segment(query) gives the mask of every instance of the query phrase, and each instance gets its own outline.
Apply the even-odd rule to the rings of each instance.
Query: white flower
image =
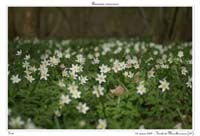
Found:
[[[47,65],[45,64],[41,64],[39,68],[38,69],[41,73],[46,72],[47,74],[48,70]]]
[[[128,48],[126,48],[125,51],[126,54],[130,53],[130,49]]]
[[[92,54],[88,54],[87,56],[89,59],[93,59],[94,56]]]
[[[98,58],[94,58],[92,62],[92,64],[99,64],[100,60]]]
[[[37,71],[37,68],[35,66],[31,66],[29,69],[30,71],[35,72]]]
[[[67,69],[64,69],[62,72],[62,76],[65,77],[69,76],[68,75],[68,73]]]
[[[126,67],[126,63],[125,62],[121,62],[119,63],[120,69],[120,70],[124,70]]]
[[[62,58],[63,57],[63,53],[59,50],[56,50],[55,53],[56,54],[58,58]]]
[[[74,79],[75,81],[77,79],[78,75],[75,73],[71,71],[69,73],[70,77]]]
[[[188,72],[186,68],[184,67],[181,68],[181,73],[182,75],[186,75]]]
[[[107,123],[106,119],[99,119],[98,122],[97,129],[106,129],[107,125]]]
[[[173,63],[173,59],[170,57],[168,60],[168,61],[170,64]]]
[[[101,74],[97,74],[97,78],[96,79],[99,83],[100,84],[107,81],[104,79],[106,78],[106,74],[105,76],[102,72]]]
[[[110,71],[110,68],[106,65],[102,64],[99,68],[101,73],[106,73]]]
[[[73,98],[77,99],[82,97],[80,96],[81,94],[81,92],[79,91],[75,91],[71,93]]]
[[[158,81],[160,82],[159,88],[162,89],[162,92],[166,91],[164,90],[169,90],[169,81],[168,83],[165,79],[163,80]]]
[[[100,86],[94,86],[93,89],[94,89],[92,93],[95,95],[97,96],[95,97],[99,97],[104,95],[104,91],[103,93],[104,88],[103,87],[99,85]]]
[[[128,77],[129,73],[126,71],[122,74],[126,77]]]
[[[126,77],[133,78],[134,74],[135,73],[133,73],[129,71],[129,72],[126,71],[122,74]]]
[[[156,50],[154,51],[153,52],[154,55],[158,55],[158,51]]]
[[[25,75],[30,75],[32,72],[28,69],[27,69],[23,72],[27,74]]]
[[[124,62],[120,62],[117,60],[116,59],[113,65],[112,70],[116,73],[119,71],[124,70],[127,66]]]
[[[134,75],[135,74],[129,71],[128,76],[129,78],[133,78]]]
[[[182,129],[182,123],[177,123],[174,127],[174,129]]]
[[[145,129],[144,125],[140,125],[139,129]]]
[[[11,78],[11,79],[13,83],[18,83],[22,80],[18,77],[18,73],[17,75],[13,75]]]
[[[40,75],[41,73],[40,80],[43,80],[41,79],[47,80],[47,77],[50,75],[46,72],[48,71],[41,71]]]
[[[112,68],[112,69],[116,74],[119,70],[120,72],[120,66],[118,64],[114,64]]]
[[[86,124],[87,123],[83,120],[82,119],[79,123],[79,125],[81,128],[85,126]]]
[[[28,68],[30,65],[30,63],[26,61],[24,61],[22,65],[23,68]]]
[[[80,102],[77,107],[76,107],[79,112],[85,114],[86,114],[89,109],[89,107],[85,104],[87,103],[82,103]]]
[[[128,59],[127,63],[130,64],[137,64],[138,62],[137,57],[133,57],[132,59]]]
[[[81,83],[82,86],[84,84],[88,81],[87,76],[80,76],[79,79]]]
[[[70,92],[71,93],[76,92],[74,91],[78,91],[78,87],[79,86],[75,85],[75,83],[71,83],[73,84],[68,85],[68,89]]]
[[[94,51],[98,52],[96,51],[99,51],[99,47],[95,47],[94,50]]]
[[[85,57],[84,59],[83,55],[77,55],[76,57],[77,59],[75,61],[81,64],[84,64],[85,62]]]
[[[179,51],[178,53],[178,57],[182,58],[184,55],[183,51]]]
[[[33,122],[32,122],[30,118],[29,118],[26,123],[25,125],[25,129],[37,129],[37,128]]]
[[[55,66],[59,64],[60,62],[60,58],[56,58],[55,56],[51,57],[50,58],[50,62],[52,66]]]
[[[129,59],[126,64],[126,68],[132,68],[132,65],[129,61]]]
[[[99,52],[95,52],[94,56],[97,57],[101,56],[100,55],[100,53]]]
[[[122,49],[122,47],[119,47],[112,53],[116,54],[120,53]]]
[[[65,58],[68,59],[72,56],[68,53],[66,55],[65,53]]]
[[[140,66],[138,62],[137,64],[134,64],[134,68],[137,69],[139,69]]]
[[[19,117],[13,118],[12,117],[9,123],[10,127],[15,128],[20,128],[24,125],[24,121],[20,118],[22,117],[17,116]]]
[[[148,78],[151,78],[156,76],[154,75],[155,73],[154,69],[152,69],[149,71],[148,72],[147,76],[148,74]]]
[[[57,110],[54,112],[55,116],[60,117],[61,116],[61,112],[58,110]]]
[[[49,60],[43,59],[43,61],[41,61],[41,64],[45,67],[50,65],[50,64]]]
[[[30,55],[29,54],[25,56],[24,60],[29,60],[30,59]]]
[[[31,84],[33,80],[34,81],[36,79],[32,77],[34,76],[27,74],[25,77]]]
[[[187,81],[186,85],[188,88],[192,88],[192,77],[188,77],[188,81]]]
[[[20,51],[17,51],[16,55],[19,56],[22,54],[22,50],[18,50]]]
[[[67,86],[64,84],[64,80],[62,79],[63,80],[59,80],[58,85],[58,86],[63,87]]]
[[[69,95],[66,95],[62,94],[60,98],[60,103],[61,105],[68,104],[71,102],[71,98],[70,100]]]
[[[71,73],[75,73],[82,72],[83,71],[83,67],[81,65],[75,64],[77,65],[72,64],[72,67],[69,69],[73,72]]]
[[[64,64],[60,64],[60,68],[63,69],[65,68],[65,65]]]
[[[162,67],[160,68],[167,69],[169,68],[169,65],[165,64],[161,64],[160,66]]]
[[[111,51],[111,47],[110,44],[105,43],[105,44],[102,45],[103,53],[101,54],[105,54],[104,55],[109,52]]]
[[[146,87],[145,89],[144,85],[142,81],[139,85],[138,87],[137,85],[137,93],[141,95],[144,95],[142,94],[146,93]]]
[[[45,53],[46,54],[43,54],[39,57],[43,60],[46,60],[49,56],[49,54]],[[47,50],[46,51],[47,53]],[[40,51],[39,52],[40,54]]]

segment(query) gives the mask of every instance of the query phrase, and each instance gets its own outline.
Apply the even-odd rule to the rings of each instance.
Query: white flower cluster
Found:
[[[111,76],[117,75],[116,82],[118,82],[118,77],[122,77],[126,80],[137,84],[134,89],[136,90],[135,94],[144,95],[150,91],[151,91],[146,83],[153,81],[157,83],[155,87],[163,93],[168,90],[170,90],[172,83],[167,75],[161,78],[160,74],[164,70],[166,74],[169,70],[173,70],[180,75],[189,79],[184,83],[188,88],[192,88],[192,79],[190,75],[191,71],[188,67],[191,67],[191,59],[184,60],[186,55],[184,48],[188,47],[190,45],[184,45],[177,53],[172,53],[171,50],[173,45],[165,46],[158,44],[150,43],[147,47],[145,43],[135,42],[124,42],[117,40],[114,42],[106,42],[97,47],[80,48],[78,51],[74,51],[70,46],[66,49],[62,47],[68,45],[71,41],[64,41],[60,44],[56,44],[57,48],[54,52],[48,49],[40,57],[41,59],[37,65],[31,60],[33,56],[29,54],[24,54],[25,51],[19,49],[16,53],[16,57],[21,57],[25,55],[23,59],[22,66],[24,70],[24,78],[20,73],[9,72],[10,79],[13,84],[19,84],[25,80],[26,80],[30,83],[41,80],[45,80],[47,82],[51,82],[52,79],[60,89],[65,90],[58,97],[60,98],[58,102],[60,106],[54,113],[58,117],[62,115],[61,109],[65,106],[68,106],[76,100],[76,109],[79,113],[86,114],[92,110],[89,103],[82,98],[85,92],[86,91],[90,90],[90,92],[95,98],[100,99],[105,96],[107,91],[120,96],[124,93],[125,87],[120,85],[116,89],[107,88],[107,84]],[[35,127],[30,119],[25,122],[19,117],[11,118],[9,124],[13,128],[20,128],[23,126],[26,128],[33,128]],[[101,129],[107,128],[107,123],[106,119],[99,119],[96,128]],[[152,57],[143,58],[144,54],[148,54]],[[85,120],[79,124],[83,124],[79,126],[84,126]],[[180,124],[175,127],[180,128]],[[175,67],[178,63],[179,68]],[[88,54],[86,56],[84,51]],[[140,128],[145,128],[141,126]],[[123,56],[119,55],[123,54]]]

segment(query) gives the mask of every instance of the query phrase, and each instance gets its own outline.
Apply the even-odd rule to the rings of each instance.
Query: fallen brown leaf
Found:
[[[124,93],[124,88],[120,85],[118,86],[114,89],[111,89],[110,92],[115,95],[120,96]]]

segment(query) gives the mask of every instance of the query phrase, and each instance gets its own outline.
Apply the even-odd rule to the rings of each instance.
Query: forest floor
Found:
[[[142,128],[151,129],[188,129],[192,128],[192,43],[173,43],[164,45],[130,39],[90,39],[68,40],[30,40],[16,39],[9,42],[8,53],[8,74],[8,100],[9,110],[8,114],[9,128],[23,128],[27,129],[32,128],[67,129],[75,129],[86,128],[93,129],[97,128],[102,129],[137,129]]]

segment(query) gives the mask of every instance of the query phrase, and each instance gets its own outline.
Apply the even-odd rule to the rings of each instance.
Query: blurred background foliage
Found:
[[[9,39],[19,36],[23,38],[42,38],[40,39],[49,38],[59,39],[72,38],[108,38],[113,37],[118,38],[131,37],[133,38],[138,37],[143,38],[159,43],[174,41],[179,41],[183,42],[192,40],[192,7],[124,7],[119,7],[115,8],[107,7],[59,7],[44,8],[34,7],[9,7],[8,13]]]

